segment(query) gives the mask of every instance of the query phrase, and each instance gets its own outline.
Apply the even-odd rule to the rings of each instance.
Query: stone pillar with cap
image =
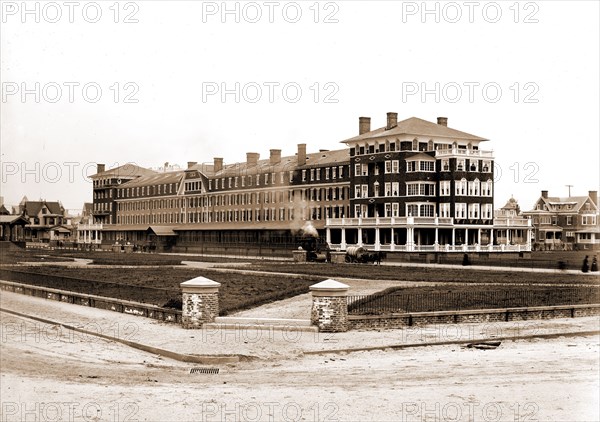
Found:
[[[182,322],[183,328],[190,329],[197,329],[202,328],[203,324],[213,322],[219,313],[219,307],[218,292],[221,284],[204,277],[198,277],[180,284],[182,291]]]
[[[348,330],[348,308],[347,295],[349,286],[332,279],[329,279],[310,286],[312,298],[311,323],[319,328],[319,331],[326,332],[344,332]]]

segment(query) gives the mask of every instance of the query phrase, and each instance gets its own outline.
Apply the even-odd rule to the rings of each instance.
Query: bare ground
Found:
[[[512,421],[538,420],[593,421],[599,420],[598,379],[600,346],[598,336],[507,342],[494,350],[475,350],[452,345],[381,352],[361,352],[341,355],[307,356],[275,361],[255,361],[221,366],[219,375],[189,374],[191,365],[168,360],[104,340],[56,337],[52,343],[31,335],[23,339],[3,341],[0,345],[2,420],[57,420],[58,412],[63,420],[116,420],[159,421],[192,420],[214,421],[229,420],[354,420],[456,421],[479,420]],[[3,315],[2,325],[21,323],[20,318]]]

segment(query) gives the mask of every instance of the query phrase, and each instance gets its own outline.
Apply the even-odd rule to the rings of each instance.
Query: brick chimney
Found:
[[[594,203],[594,204],[598,206],[598,192],[596,191],[589,191],[589,196]]]
[[[387,115],[387,121],[386,130],[389,130],[397,126],[397,118],[398,114],[394,112],[388,112]]]
[[[302,143],[303,144],[298,144],[298,150],[297,154],[298,166],[302,166],[306,164],[306,144]]]
[[[359,117],[359,135],[366,133],[371,131],[371,118],[369,117]]]
[[[258,154],[260,153],[248,152],[246,153],[247,157],[247,165],[250,166],[256,166],[260,155]]]
[[[97,173],[101,173],[105,171],[105,164],[97,164]]]
[[[218,157],[214,157],[213,162],[213,169],[215,173],[220,172],[223,168],[223,158]]]
[[[279,164],[281,161],[281,150],[279,149],[271,149],[270,152],[270,164],[273,165]]]
[[[546,199],[548,198],[548,191],[546,190],[542,190],[541,192],[541,196]]]
[[[437,117],[437,124],[439,125],[446,126],[447,128],[448,119],[447,117]]]
[[[188,161],[187,164],[187,169],[191,169],[193,166],[197,164],[197,162],[192,161]]]

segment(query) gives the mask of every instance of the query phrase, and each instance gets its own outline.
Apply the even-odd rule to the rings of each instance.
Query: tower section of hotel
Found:
[[[350,219],[331,219],[328,223],[330,241],[343,248],[352,244],[372,246],[377,250],[453,250],[456,245],[487,245],[493,243],[493,153],[479,148],[487,139],[447,127],[448,119],[440,116],[435,123],[414,117],[398,122],[397,113],[389,112],[384,127],[371,130],[371,118],[359,117],[359,135],[341,142],[349,146],[351,179],[350,184]]]

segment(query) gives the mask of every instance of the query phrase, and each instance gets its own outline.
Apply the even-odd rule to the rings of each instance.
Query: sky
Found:
[[[386,112],[397,112],[399,121],[413,116],[435,122],[438,116],[449,117],[447,126],[489,139],[480,149],[493,150],[496,158],[495,207],[500,207],[513,195],[524,210],[531,208],[543,189],[556,196],[583,195],[599,186],[599,27],[599,1],[404,2],[400,1],[288,1],[228,2],[175,1],[19,2],[1,1],[0,62],[2,89],[0,120],[2,181],[0,194],[8,204],[17,204],[25,194],[29,199],[60,200],[66,208],[76,211],[93,198],[89,176],[100,162],[110,168],[130,162],[156,168],[168,163],[185,167],[188,161],[212,162],[213,157],[223,157],[226,163],[245,161],[247,152],[257,152],[265,159],[271,148],[282,149],[282,155],[294,155],[297,143],[306,143],[308,152],[345,147],[339,142],[358,134],[358,116],[372,117],[372,129],[385,126]]]

